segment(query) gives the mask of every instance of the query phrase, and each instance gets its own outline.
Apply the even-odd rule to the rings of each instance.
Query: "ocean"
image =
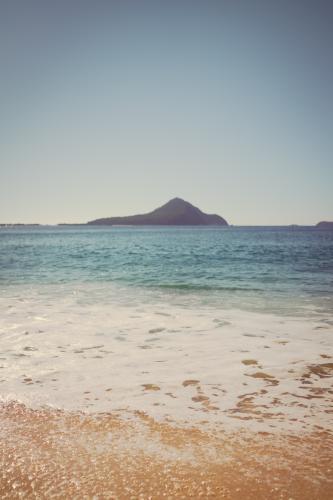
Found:
[[[111,285],[131,294],[149,291],[165,295],[165,300],[180,293],[184,298],[195,295],[203,301],[216,301],[224,308],[235,307],[241,309],[256,308],[273,312],[292,313],[305,307],[319,307],[332,311],[333,280],[333,232],[305,229],[263,227],[259,228],[179,227],[73,227],[59,226],[0,230],[0,284],[3,290],[23,284],[35,288],[39,286],[71,284],[75,287]]]
[[[0,432],[1,470],[0,493],[3,498],[27,497],[96,498],[151,498],[152,493],[159,498],[209,498],[290,498],[330,498],[331,492],[330,472],[332,435],[333,307],[333,232],[307,228],[125,227],[60,226],[0,228]],[[293,468],[293,479],[285,472]]]
[[[206,395],[214,408],[210,417],[229,421],[244,382],[254,391],[263,381],[247,377],[257,371],[257,365],[265,365],[271,376],[292,385],[292,377],[286,376],[288,367],[298,360],[302,367],[320,361],[320,356],[332,348],[333,308],[333,232],[286,228],[150,227],[59,227],[3,228],[0,232],[0,301],[1,369],[0,396],[3,401],[18,400],[28,405],[90,411],[106,411],[124,407],[134,410],[143,409],[158,418],[172,415],[183,420],[201,419],[205,405],[192,405],[193,394],[182,385],[184,381],[194,379],[207,386],[229,382],[218,396]],[[253,360],[254,365],[241,363],[248,358]],[[165,397],[166,391],[172,393],[176,398]],[[257,397],[266,404],[267,396]],[[306,360],[299,361],[300,352]]]

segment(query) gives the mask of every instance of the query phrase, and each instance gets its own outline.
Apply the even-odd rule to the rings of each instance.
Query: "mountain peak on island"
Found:
[[[88,222],[88,224],[101,225],[214,225],[227,226],[228,224],[225,219],[218,215],[214,214],[206,214],[190,203],[180,198],[176,197],[149,213],[122,217],[113,217],[98,219]]]

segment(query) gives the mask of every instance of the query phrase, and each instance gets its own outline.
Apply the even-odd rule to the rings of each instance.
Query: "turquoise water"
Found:
[[[203,301],[219,301],[229,307],[275,309],[281,311],[313,306],[332,311],[333,283],[333,232],[306,229],[276,228],[211,228],[175,227],[72,227],[4,228],[0,229],[0,285],[3,291],[7,286],[76,283],[110,283],[126,288],[149,291],[169,297],[175,295],[198,297]]]
[[[296,421],[310,430],[312,424],[330,428],[329,413],[331,379],[323,377],[315,385],[327,396],[314,400],[310,391],[313,419],[308,420],[308,406],[294,404],[300,389],[300,378],[311,366],[320,364],[333,354],[333,234],[328,231],[282,228],[102,227],[65,227],[11,228],[0,229],[0,317],[1,359],[0,402],[19,401],[31,407],[48,406],[76,411],[105,412],[123,409],[144,411],[154,418],[194,422],[207,421],[235,425],[233,415],[243,391],[256,396],[256,403],[279,416],[286,415],[283,425],[293,431]],[[215,409],[207,414],[205,406],[196,400],[196,387],[184,387],[184,380],[200,380],[200,387]],[[275,385],[254,375],[261,369],[276,380]],[[143,388],[155,384],[160,390],[148,391]],[[254,366],[244,364],[244,359],[257,360]],[[266,430],[270,431],[272,422],[268,418]]]

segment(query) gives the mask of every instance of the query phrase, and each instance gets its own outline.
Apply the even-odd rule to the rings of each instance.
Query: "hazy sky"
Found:
[[[100,217],[149,211],[178,195],[206,211],[218,213],[234,224],[310,224],[322,220],[333,220],[333,2],[318,0],[200,0],[151,1],[129,0],[0,0],[0,222],[81,222]]]

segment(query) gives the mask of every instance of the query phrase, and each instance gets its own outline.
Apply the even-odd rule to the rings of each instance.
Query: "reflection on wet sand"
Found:
[[[138,412],[91,415],[49,410],[31,410],[22,405],[11,403],[0,407],[1,465],[0,494],[1,498],[106,498],[173,498],[288,499],[332,499],[333,489],[331,466],[333,455],[333,436],[328,430],[299,435],[280,433],[242,431],[226,432],[217,425],[213,430],[195,427],[181,428],[174,422],[160,423],[142,412]],[[252,397],[246,394],[241,397],[241,406],[251,406]]]

